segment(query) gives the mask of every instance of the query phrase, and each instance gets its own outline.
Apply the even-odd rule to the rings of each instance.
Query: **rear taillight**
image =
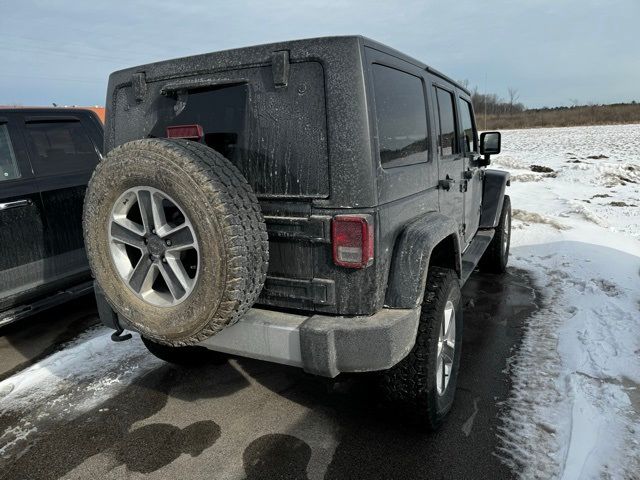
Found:
[[[168,126],[166,129],[166,134],[167,138],[178,138],[198,141],[203,138],[204,134],[202,126],[196,124],[191,125],[184,125]]]
[[[331,227],[332,237],[333,259],[335,264],[341,266],[351,268],[363,268],[372,264],[374,255],[374,227],[371,215],[339,215],[333,218]]]

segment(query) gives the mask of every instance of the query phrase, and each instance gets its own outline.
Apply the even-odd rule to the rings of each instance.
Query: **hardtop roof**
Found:
[[[120,77],[124,75],[142,71],[154,71],[163,66],[188,61],[196,64],[201,60],[213,56],[217,57],[240,58],[259,51],[298,50],[304,50],[305,46],[325,44],[327,48],[340,43],[357,43],[383,52],[403,60],[429,72],[443,79],[469,94],[468,89],[439,71],[416,59],[382,43],[361,35],[346,35],[344,36],[327,36],[268,43],[204,53],[190,56],[180,57],[144,64],[119,70],[112,73],[113,77]]]

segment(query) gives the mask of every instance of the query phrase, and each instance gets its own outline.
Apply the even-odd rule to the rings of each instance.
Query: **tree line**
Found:
[[[468,80],[459,82],[471,91],[471,97],[479,129],[483,130],[577,126],[640,123],[640,103],[633,101],[629,103],[603,104],[592,104],[580,105],[577,100],[571,99],[571,106],[528,108],[520,101],[519,91],[513,87],[508,87],[506,98],[494,93],[480,93],[477,86],[470,90]]]

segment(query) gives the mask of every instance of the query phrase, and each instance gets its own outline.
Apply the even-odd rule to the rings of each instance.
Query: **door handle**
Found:
[[[23,199],[19,200],[10,202],[0,203],[0,211],[11,209],[13,208],[24,207],[28,206],[32,204],[32,201],[28,199]]]
[[[454,179],[449,177],[447,174],[446,179],[443,179],[439,180],[438,185],[439,188],[445,190],[445,191],[449,191],[451,187],[452,184],[456,183]]]

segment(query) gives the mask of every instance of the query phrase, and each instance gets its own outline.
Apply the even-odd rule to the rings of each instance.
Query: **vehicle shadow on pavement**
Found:
[[[161,411],[170,397],[177,396],[172,390],[176,385],[184,387],[178,389],[180,399],[189,402],[199,399],[211,399],[229,395],[248,386],[247,380],[227,362],[223,364],[207,365],[195,369],[181,370],[169,365],[164,365],[133,381],[125,390],[69,422],[47,425],[46,434],[37,439],[31,447],[11,464],[3,468],[0,478],[15,479],[57,479],[67,474],[94,455],[101,454],[107,457],[110,470],[124,464],[130,472],[151,473],[169,464],[184,453],[196,457],[216,442],[220,436],[220,427],[212,420],[196,421],[182,428],[166,423],[146,423],[140,427],[134,425]]]
[[[380,401],[372,375],[342,376],[334,382],[327,382],[292,369],[286,373],[296,379],[294,386],[278,393],[312,410],[323,409],[339,427],[339,440],[324,476],[325,479],[448,478],[513,478],[513,474],[494,454],[498,440],[496,433],[501,402],[508,397],[510,383],[505,370],[507,359],[513,355],[520,341],[526,320],[538,307],[541,301],[527,272],[511,269],[506,275],[486,275],[475,273],[462,291],[465,304],[462,356],[455,404],[442,428],[434,433],[421,432],[407,421],[400,412]],[[244,462],[247,478],[307,478],[307,465],[311,447],[301,439],[290,435],[266,435],[255,440],[244,452]],[[237,360],[243,369],[264,386],[277,390],[280,383],[269,383],[278,377],[265,373],[262,364],[249,360]],[[303,421],[294,431],[307,431]],[[257,465],[262,466],[259,475],[253,475]]]

